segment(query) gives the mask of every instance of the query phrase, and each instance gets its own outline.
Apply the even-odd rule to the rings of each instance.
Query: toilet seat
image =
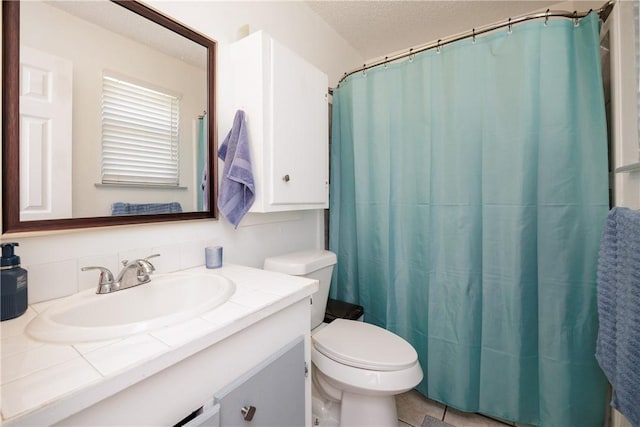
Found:
[[[357,368],[375,371],[397,371],[410,368],[417,363],[417,354],[414,348],[406,341],[400,337],[380,327],[362,322],[343,319],[337,319],[312,335],[312,339],[315,349],[327,357],[338,363]]]
[[[357,368],[340,363],[324,355],[314,345],[311,352],[311,357],[313,364],[313,369],[317,369],[316,375],[322,380],[327,382],[332,386],[342,391],[364,395],[395,395],[409,390],[417,385],[423,378],[422,369],[417,361],[407,369],[392,371],[382,371]]]

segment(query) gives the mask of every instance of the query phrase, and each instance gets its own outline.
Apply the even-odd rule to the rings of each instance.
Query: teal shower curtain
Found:
[[[593,13],[576,25],[570,20],[527,23],[480,38],[465,40],[414,56],[411,60],[351,76],[334,92],[331,160],[330,247],[339,256],[330,296],[365,306],[365,321],[382,326],[406,338],[416,349],[426,377],[417,388],[429,397],[464,411],[479,412],[522,423],[556,427],[602,426],[606,402],[606,381],[594,358],[597,323],[595,284],[597,254],[602,227],[608,210],[607,141],[599,49],[599,22]]]

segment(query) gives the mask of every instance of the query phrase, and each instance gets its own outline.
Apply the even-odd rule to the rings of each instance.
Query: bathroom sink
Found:
[[[60,343],[75,343],[113,339],[147,331],[189,319],[214,308],[228,300],[235,291],[235,284],[225,277],[215,274],[195,273],[191,274],[176,274],[154,275],[150,283],[106,294],[96,294],[94,289],[79,293],[51,306],[33,319],[27,326],[26,332],[37,340]]]

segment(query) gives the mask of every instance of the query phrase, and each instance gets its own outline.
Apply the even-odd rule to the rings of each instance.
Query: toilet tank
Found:
[[[312,329],[321,324],[324,318],[333,268],[337,261],[337,257],[334,253],[329,251],[316,249],[317,250],[306,250],[273,257],[266,258],[264,262],[264,269],[314,279],[319,281],[319,290],[312,295],[311,320],[311,327]]]

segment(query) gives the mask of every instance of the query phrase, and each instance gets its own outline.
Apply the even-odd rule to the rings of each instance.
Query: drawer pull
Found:
[[[290,181],[290,177],[289,174],[285,174],[287,175],[284,175],[282,179],[284,182],[288,182]]]
[[[253,406],[246,406],[240,409],[243,416],[244,420],[248,421],[252,420],[255,414],[256,408]]]

